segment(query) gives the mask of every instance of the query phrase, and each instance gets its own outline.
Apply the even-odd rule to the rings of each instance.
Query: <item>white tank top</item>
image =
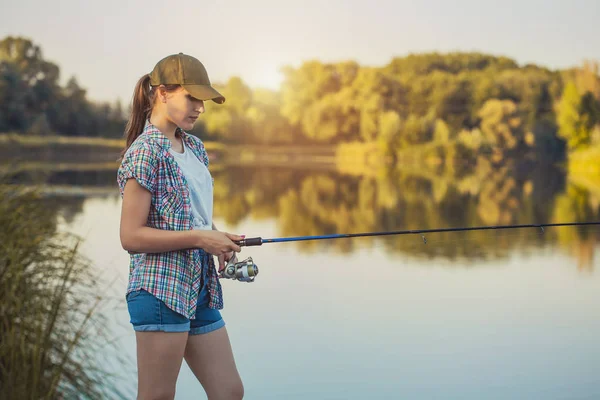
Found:
[[[213,190],[211,174],[203,162],[196,157],[191,150],[187,149],[185,145],[185,141],[182,141],[183,147],[183,153],[178,153],[171,148],[169,151],[174,157],[188,182],[194,229],[205,230],[212,230],[213,205]]]

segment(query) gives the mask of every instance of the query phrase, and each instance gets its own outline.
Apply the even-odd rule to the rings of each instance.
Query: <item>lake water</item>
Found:
[[[254,284],[223,281],[225,301],[224,316],[248,399],[600,399],[600,231],[599,227],[573,228],[556,228],[463,232],[426,235],[427,243],[418,235],[273,244],[244,248],[239,258],[252,256],[261,270]],[[568,175],[540,166],[524,170],[496,168],[458,181],[418,170],[359,175],[327,170],[215,166],[215,222],[221,230],[263,238],[401,229],[429,229],[446,227],[584,221],[598,220],[598,196],[592,189],[576,185]],[[131,364],[111,363],[119,375],[118,386],[135,395],[135,335],[130,326],[124,298],[128,271],[128,255],[120,246],[118,234],[121,202],[114,182],[114,169],[78,172],[67,170],[50,174],[51,191],[61,206],[61,229],[83,236],[82,251],[102,274],[101,290],[120,300],[116,309],[108,312],[111,329],[121,353]],[[178,382],[176,400],[205,398],[204,392],[184,362]],[[104,362],[111,364],[110,354]]]

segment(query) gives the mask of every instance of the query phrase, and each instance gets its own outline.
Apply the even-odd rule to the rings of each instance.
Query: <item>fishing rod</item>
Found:
[[[425,234],[433,233],[490,230],[533,228],[540,229],[543,234],[546,227],[572,226],[581,226],[600,225],[600,221],[595,222],[581,222],[538,224],[506,225],[486,226],[430,229],[389,231],[322,235],[289,237],[273,238],[264,239],[260,237],[247,238],[234,242],[241,247],[256,246],[260,246],[265,243],[297,242],[297,241],[320,240],[360,237],[416,234],[420,235],[426,245],[428,243]],[[258,274],[258,268],[251,257],[249,257],[242,261],[238,261],[235,255],[230,259],[225,267],[220,273],[220,277],[246,282],[253,282]]]
[[[417,230],[408,230],[392,231],[339,234],[289,237],[275,238],[264,239],[260,237],[247,238],[234,242],[240,246],[259,246],[265,243],[271,243],[290,242],[314,240],[334,239],[359,237],[380,236],[418,234],[422,237],[426,245],[427,241],[424,235],[431,233],[468,231],[491,230],[529,228],[540,228],[543,234],[545,227],[570,226],[600,225],[600,221],[596,222],[581,222],[561,223],[539,224],[509,225],[485,226],[450,228],[444,228]]]

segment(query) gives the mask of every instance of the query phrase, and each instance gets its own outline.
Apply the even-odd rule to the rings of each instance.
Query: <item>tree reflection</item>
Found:
[[[475,166],[459,176],[445,168],[410,165],[386,169],[376,173],[344,174],[331,169],[318,171],[261,167],[225,168],[215,175],[215,214],[234,226],[245,218],[277,220],[280,237],[401,230],[410,230],[516,224],[550,223],[599,220],[597,203],[587,188],[566,184],[566,172],[558,167],[526,161],[508,160],[495,161],[482,155],[475,162]],[[489,232],[450,232],[427,235],[427,246],[420,237],[386,237],[296,242],[297,246],[306,252],[329,251],[349,253],[365,247],[384,246],[386,250],[416,257],[476,260],[505,257],[513,250],[528,250],[545,245],[557,245],[578,258],[582,269],[591,268],[593,250],[600,238],[596,227],[576,228],[547,228],[543,233],[534,229]]]

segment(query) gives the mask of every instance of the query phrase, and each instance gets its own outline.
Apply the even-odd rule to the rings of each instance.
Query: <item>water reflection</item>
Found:
[[[234,230],[244,219],[277,221],[278,236],[292,236],[491,225],[551,223],[600,220],[598,188],[593,183],[583,184],[565,170],[555,165],[530,161],[502,160],[498,162],[489,157],[480,157],[460,165],[454,160],[452,165],[416,163],[366,170],[361,173],[345,172],[338,166],[310,168],[259,165],[212,165],[215,182],[215,217],[224,219]],[[599,230],[593,227],[567,227],[563,228],[548,228],[542,233],[534,229],[505,231],[483,235],[470,232],[456,232],[429,234],[426,246],[419,236],[392,236],[358,240],[353,239],[297,242],[296,246],[304,252],[331,251],[347,254],[366,246],[384,246],[386,251],[406,256],[431,258],[436,257],[467,262],[505,257],[515,250],[524,250],[546,246],[559,246],[576,258],[580,269],[591,269],[595,248],[600,239]],[[80,163],[69,167],[47,169],[28,168],[13,176],[16,182],[45,182],[49,195],[48,203],[56,207],[68,223],[81,211],[84,198],[91,196],[118,197],[114,163],[95,169]],[[265,236],[260,232],[243,232],[250,236]]]
[[[511,162],[497,167],[483,158],[470,173],[454,176],[414,166],[406,166],[376,174],[356,176],[341,174],[333,170],[320,172],[264,168],[226,168],[216,175],[216,213],[233,226],[247,216],[259,219],[277,219],[281,236],[315,235],[323,234],[490,225],[552,223],[576,221],[594,221],[599,219],[598,201],[588,188],[578,186],[568,181],[566,172],[556,166],[525,162]],[[428,236],[428,245],[418,245],[420,238],[401,240],[397,237],[385,237],[360,241],[360,246],[384,244],[388,251],[417,256],[472,260],[505,257],[510,251],[557,244],[578,257],[581,269],[591,265],[594,247],[600,238],[595,228],[547,228],[543,234],[534,230],[517,230],[486,235],[471,233],[440,233]],[[358,240],[309,241],[296,243],[305,251],[323,251],[334,250],[344,253],[355,251]]]

